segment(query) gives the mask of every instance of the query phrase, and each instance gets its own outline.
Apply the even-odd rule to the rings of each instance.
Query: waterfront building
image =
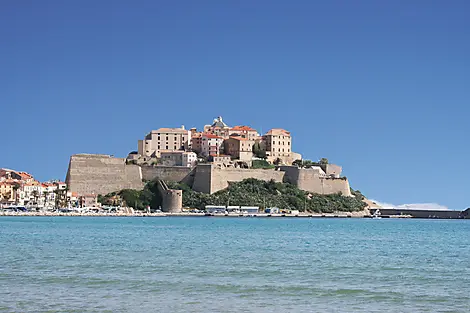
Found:
[[[0,203],[13,203],[15,200],[15,191],[13,182],[9,181],[1,181],[0,184]]]

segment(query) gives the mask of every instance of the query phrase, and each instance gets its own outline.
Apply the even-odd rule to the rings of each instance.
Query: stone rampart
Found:
[[[323,194],[329,194],[340,193],[346,196],[351,196],[348,179],[328,177],[320,168],[299,168],[295,166],[282,166],[277,170],[269,169],[218,168],[209,164],[201,164],[194,168],[171,166],[149,166],[125,165],[125,159],[117,158],[106,155],[78,154],[71,157],[66,180],[70,190],[82,194],[105,194],[127,188],[136,189],[142,189],[144,185],[142,180],[147,181],[157,179],[165,181],[183,182],[192,187],[196,192],[213,193],[228,187],[229,182],[237,182],[249,178],[253,178],[266,181],[273,180],[277,182],[287,182],[295,185],[300,189],[314,193]]]
[[[162,198],[162,203],[161,207],[163,212],[178,213],[182,212],[182,190],[177,190],[169,189],[165,182],[161,180],[159,180],[157,185],[158,189],[161,194]]]
[[[116,158],[109,155],[83,154],[71,155],[66,181],[71,192],[76,192],[81,195],[88,194],[105,194],[127,188],[134,189],[143,189],[141,168],[136,165],[126,165],[125,159],[121,158]]]
[[[283,182],[284,177],[285,173],[281,171],[277,170],[269,169],[252,169],[230,168],[218,168],[212,167],[211,174],[210,189],[202,192],[213,193],[228,187],[229,182],[238,182],[248,178],[253,178],[266,181],[273,180],[277,182]],[[197,172],[196,178],[198,174]]]
[[[142,177],[143,181],[148,181],[156,179],[160,179],[165,181],[180,182],[185,180],[192,170],[190,167],[176,166],[141,166],[142,173]]]
[[[280,169],[286,173],[284,181],[295,185],[300,189],[314,193],[323,194],[331,194],[340,193],[345,196],[351,196],[350,188],[348,180],[345,178],[335,178],[327,177],[314,167],[312,168],[299,168],[296,166],[281,166]]]

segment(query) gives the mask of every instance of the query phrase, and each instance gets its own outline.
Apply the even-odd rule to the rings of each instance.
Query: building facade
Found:
[[[200,137],[202,137],[201,142],[201,155],[205,157],[207,157],[212,154],[216,154],[214,155],[221,154],[223,151],[223,144],[224,140],[222,137],[212,134],[204,134]]]
[[[251,162],[253,158],[253,150],[254,140],[250,140],[239,136],[232,136],[224,142],[225,148],[225,152],[230,155],[234,158],[238,159],[241,161]]]
[[[180,128],[161,128],[157,130],[153,130],[146,136],[144,140],[138,140],[138,154],[145,157],[155,157],[160,158],[160,151],[177,151],[179,150],[186,151],[191,149],[191,133],[189,130],[185,130],[184,125]]]
[[[248,126],[234,126],[234,127],[230,129],[230,136],[237,135],[243,138],[245,138],[249,140],[256,140],[259,136],[258,132],[254,129]]]
[[[160,159],[161,165],[168,166],[180,166],[191,167],[196,165],[197,159],[197,154],[193,152],[181,151],[162,151],[161,154]]]
[[[292,161],[292,141],[290,132],[286,131],[287,130],[276,128],[278,129],[272,129],[266,133],[263,137],[263,139],[266,151],[267,160],[274,163],[277,159],[281,160],[284,164],[290,164]]]

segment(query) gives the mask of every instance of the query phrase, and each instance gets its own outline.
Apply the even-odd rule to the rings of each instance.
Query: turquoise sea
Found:
[[[470,221],[454,220],[293,218],[135,217],[0,217],[0,312],[470,312]]]

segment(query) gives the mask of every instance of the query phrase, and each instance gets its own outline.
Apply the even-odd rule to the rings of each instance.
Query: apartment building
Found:
[[[267,161],[273,162],[277,159],[279,159],[286,163],[292,162],[292,141],[290,132],[279,128],[269,130],[263,137],[263,139],[266,151]]]
[[[12,182],[1,181],[3,182],[0,182],[0,203],[9,203],[14,202],[15,198],[15,194],[14,185]]]
[[[259,136],[258,132],[254,129],[248,126],[234,126],[234,127],[230,129],[230,136],[237,135],[243,138],[245,138],[249,140],[256,140]]]
[[[253,146],[255,142],[254,140],[250,140],[246,138],[239,136],[232,136],[224,142],[225,149],[225,153],[230,155],[235,158],[239,159],[240,161],[244,161],[251,162],[253,157]]]
[[[176,151],[181,150],[185,151],[191,149],[191,131],[187,130],[186,131],[183,125],[181,128],[161,128],[157,130],[153,130],[146,136],[144,140],[138,140],[138,154],[139,154],[145,157],[160,157],[161,151]]]
[[[215,135],[211,134],[202,134],[201,149],[201,155],[206,156],[206,157],[212,154],[221,154],[223,150],[223,145],[224,139],[220,136]]]

